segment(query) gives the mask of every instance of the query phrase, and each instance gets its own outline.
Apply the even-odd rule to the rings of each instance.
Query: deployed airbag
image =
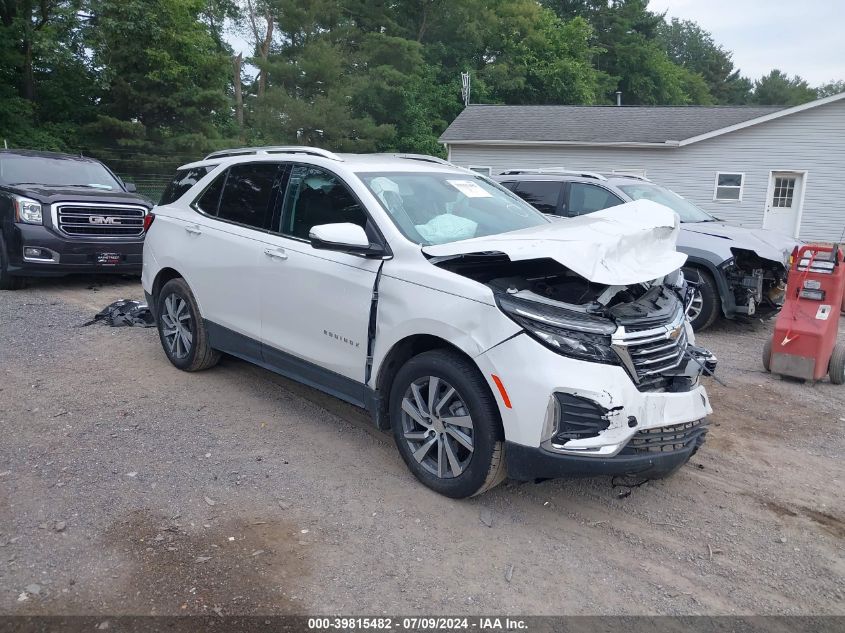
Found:
[[[478,253],[501,252],[513,261],[547,258],[553,259],[590,281],[610,285],[628,285],[653,280],[674,272],[684,264],[687,255],[677,252],[676,247],[680,224],[678,217],[671,209],[649,200],[637,200],[590,214],[516,231],[444,244],[426,246],[421,249],[427,256],[438,257]]]

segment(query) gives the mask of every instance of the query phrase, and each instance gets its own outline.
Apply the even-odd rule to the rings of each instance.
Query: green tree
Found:
[[[705,81],[709,92],[715,102],[722,104],[746,104],[750,98],[752,86],[750,80],[740,76],[739,71],[735,69],[731,57],[731,53],[715,43],[711,34],[692,21],[673,18],[670,22],[661,24],[657,32],[659,41],[673,62],[689,71],[699,74]]]
[[[845,92],[845,80],[832,80],[823,84],[817,88],[817,94],[818,98],[822,98],[839,94]]]
[[[86,65],[81,34],[81,0],[6,0],[0,3],[0,137],[15,145],[47,149],[66,149],[73,143],[78,125],[91,117],[95,102],[94,80]]]
[[[228,92],[230,84],[230,53],[209,26],[206,0],[90,0],[91,15],[86,41],[92,52],[92,65],[99,79],[101,102],[97,121],[86,128],[92,142],[97,145],[138,151],[142,154],[198,154],[214,145],[220,137],[219,122],[221,118],[231,120],[231,107]]]
[[[753,103],[763,105],[775,105],[792,106],[811,101],[817,98],[817,91],[810,87],[806,81],[797,75],[791,78],[785,73],[776,69],[754,83]]]
[[[613,91],[621,90],[624,104],[664,105],[679,104],[707,104],[713,101],[706,83],[696,71],[681,67],[671,59],[658,39],[658,34],[664,23],[663,17],[648,10],[648,0],[542,0],[543,4],[553,10],[564,20],[581,17],[588,21],[594,32],[592,45],[603,51],[594,60],[595,67],[613,78],[612,88],[603,96],[607,103],[614,99]]]

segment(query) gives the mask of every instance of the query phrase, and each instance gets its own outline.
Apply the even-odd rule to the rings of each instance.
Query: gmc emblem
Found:
[[[117,225],[121,224],[120,217],[104,216],[95,216],[91,215],[93,216],[89,216],[89,223],[94,224],[102,224]]]

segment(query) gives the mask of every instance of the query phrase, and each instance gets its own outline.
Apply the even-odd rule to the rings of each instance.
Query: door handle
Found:
[[[202,232],[199,227],[198,225],[188,225],[190,226],[185,226],[185,231],[193,235],[198,235],[202,234]]]
[[[269,248],[264,250],[264,254],[274,259],[285,260],[289,258],[283,249],[271,249]]]

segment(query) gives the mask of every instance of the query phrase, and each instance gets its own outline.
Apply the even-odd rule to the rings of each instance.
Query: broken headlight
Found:
[[[498,307],[519,325],[531,336],[547,347],[560,354],[577,359],[609,364],[619,364],[619,358],[611,346],[611,336],[616,329],[615,325],[606,320],[587,315],[550,307],[534,302],[505,295],[496,295]]]

